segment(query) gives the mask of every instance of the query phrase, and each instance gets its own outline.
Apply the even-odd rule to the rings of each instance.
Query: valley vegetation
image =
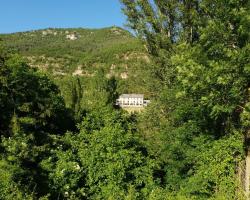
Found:
[[[207,0],[172,1],[122,0],[123,11],[127,17],[128,25],[136,36],[117,27],[98,30],[77,29],[73,30],[56,29],[13,34],[1,35],[0,68],[0,199],[6,200],[19,199],[108,199],[191,200],[214,200],[247,199],[245,188],[245,160],[249,144],[250,109],[249,96],[250,74],[250,4],[248,0],[217,0],[212,2]],[[130,114],[114,106],[115,100],[120,93],[144,93],[152,101],[143,112]],[[73,41],[66,39],[71,30],[79,38]],[[75,70],[85,70],[84,74],[74,75]],[[124,71],[128,72],[125,79],[119,75]],[[84,34],[94,35],[84,38]],[[103,37],[110,36],[109,41]]]

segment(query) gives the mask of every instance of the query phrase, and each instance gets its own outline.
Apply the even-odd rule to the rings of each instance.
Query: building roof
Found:
[[[118,97],[121,98],[144,98],[144,95],[142,94],[122,94]]]

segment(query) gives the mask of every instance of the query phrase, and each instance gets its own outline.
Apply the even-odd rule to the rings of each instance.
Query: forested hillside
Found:
[[[112,65],[121,64],[118,67],[125,69],[126,60],[137,59],[148,59],[146,53],[145,49],[140,41],[134,37],[127,31],[118,27],[110,27],[112,28],[96,29],[51,29],[53,28],[48,29],[10,34],[6,34],[0,36],[3,41],[3,44],[8,48],[15,50],[27,58],[31,65],[46,71],[52,72],[55,74],[74,73],[78,68],[83,71],[83,75],[91,75],[97,67],[105,67],[108,71]]]
[[[249,167],[249,143],[250,109],[249,96],[250,74],[250,2],[246,0],[216,0],[165,1],[155,0],[120,0],[129,25],[135,36],[122,29],[115,27],[98,30],[80,29],[49,29],[29,32],[1,35],[0,66],[0,199],[37,199],[42,200],[65,199],[164,200],[242,200],[249,199],[249,184],[250,180]],[[152,101],[143,112],[131,114],[113,106],[117,95],[124,92],[144,93]]]
[[[30,66],[38,69],[54,79],[57,85],[62,88],[64,97],[68,99],[70,94],[65,94],[66,88],[71,91],[72,83],[73,79],[79,79],[82,85],[87,85],[91,84],[91,80],[101,71],[106,78],[115,78],[117,83],[117,89],[119,93],[144,93],[148,96],[150,95],[148,80],[150,76],[149,65],[153,65],[150,61],[150,57],[146,50],[145,46],[139,39],[135,37],[129,32],[116,26],[113,27],[100,29],[84,29],[80,28],[72,29],[58,29],[52,28],[41,30],[8,34],[0,34],[0,38],[4,47],[13,53],[16,53],[22,56]],[[87,88],[87,87],[84,92],[88,94]],[[66,102],[68,106],[71,102]]]

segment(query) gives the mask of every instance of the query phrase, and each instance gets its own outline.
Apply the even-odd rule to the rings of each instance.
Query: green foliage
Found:
[[[14,181],[19,181],[18,178],[17,173],[20,177],[23,173],[23,170],[18,167],[14,165],[9,164],[8,162],[1,158],[0,163],[0,176],[1,180],[0,187],[0,198],[8,200],[15,199],[19,200],[24,199],[30,200],[33,199],[33,195],[32,194],[28,192],[27,188],[24,188],[20,189],[20,185]]]
[[[6,48],[15,50],[28,59],[31,64],[44,70],[48,70],[51,72],[61,72],[72,73],[79,65],[87,71],[87,73],[92,73],[96,68],[105,66],[106,70],[108,70],[112,64],[118,64],[125,63],[123,56],[132,52],[137,53],[144,52],[142,44],[128,32],[118,27],[109,27],[111,28],[97,29],[49,29],[20,33],[0,35],[3,44]],[[71,35],[75,35],[77,39],[71,40],[66,38]],[[133,62],[136,62],[135,58]]]
[[[147,112],[141,116],[139,126],[142,133],[145,137],[145,141],[151,154],[156,156],[158,161],[162,163],[162,175],[165,176],[162,181],[166,188],[177,195],[198,199],[239,199],[241,195],[236,192],[240,186],[237,175],[237,169],[244,153],[245,144],[243,139],[249,129],[248,122],[248,99],[249,76],[248,72],[249,58],[246,54],[249,50],[249,32],[245,31],[249,28],[249,1],[205,1],[170,1],[166,2],[156,1],[124,1],[124,11],[128,18],[129,24],[145,41],[158,66],[152,70],[162,85],[161,90],[157,96],[156,102],[151,104]],[[170,28],[174,21],[174,29]]]
[[[212,141],[199,146],[197,150],[200,150],[197,156],[195,161],[196,165],[194,173],[190,178],[188,182],[188,187],[183,186],[183,190],[187,193],[195,194],[196,197],[198,194],[200,199],[207,199],[211,194],[215,194],[215,196],[224,196],[225,199],[233,199],[236,195],[237,187],[239,187],[237,180],[236,173],[237,168],[242,158],[238,155],[243,155],[242,140],[242,133],[237,132],[232,135],[228,137],[221,138],[220,140]]]
[[[245,199],[242,187],[241,170],[245,152],[249,147],[250,108],[249,104],[250,66],[249,1],[221,0],[214,1],[204,0],[176,1],[122,0],[129,24],[142,41],[146,42],[150,58],[145,51],[141,42],[126,31],[116,27],[99,30],[71,29],[51,29],[0,36],[8,50],[0,49],[0,199],[124,199],[128,200],[147,199],[154,200],[215,199]],[[129,114],[113,107],[118,94],[124,92],[137,92],[153,98],[151,102],[144,112],[137,114]],[[26,62],[52,72],[50,78],[40,72],[29,67]],[[68,34],[73,34],[78,38],[72,41],[66,38]],[[22,56],[8,53],[15,48]],[[124,72],[125,79],[118,78]],[[74,71],[76,76],[70,76]]]
[[[125,120],[119,117],[118,113],[110,113],[110,115],[108,110],[101,114],[105,114],[105,119],[99,120],[102,121],[100,127],[91,127],[93,133],[89,135],[89,128],[88,124],[97,124],[92,122],[92,116],[87,116],[86,121],[84,120],[80,128],[80,134],[83,136],[85,143],[81,152],[80,153],[83,159],[85,157],[85,162],[88,172],[87,183],[91,189],[90,191],[94,194],[95,198],[101,199],[113,196],[113,198],[118,197],[116,195],[120,193],[120,198],[123,199],[122,194],[126,194],[126,190],[129,184],[136,188],[143,188],[152,177],[151,177],[149,166],[147,166],[147,161],[149,165],[151,160],[146,160],[146,154],[145,149],[142,148],[138,142],[135,133],[131,132],[130,124],[126,124]]]
[[[74,113],[74,116],[77,121],[80,120],[81,113],[82,109],[82,105],[83,97],[85,90],[85,86],[84,79],[77,77],[67,76],[63,78],[56,78],[55,81],[57,85],[58,85],[62,95],[64,98],[66,106],[67,107]]]
[[[65,108],[64,102],[61,96],[58,95],[59,91],[56,85],[55,85],[44,75],[37,71],[35,71],[27,66],[20,57],[14,55],[9,58],[1,68],[0,74],[1,88],[1,97],[0,95],[1,105],[0,110],[2,114],[1,117],[1,131],[8,135],[8,125],[14,113],[18,116],[22,118],[24,123],[27,122],[27,127],[29,123],[34,124],[33,128],[45,131],[65,131],[70,124],[70,117]],[[60,125],[63,120],[66,126],[64,127]],[[47,120],[51,122],[51,124],[46,124]]]
[[[0,73],[0,89],[1,113],[0,117],[1,123],[1,141],[0,148],[2,165],[0,170],[2,171],[1,175],[6,176],[6,183],[1,184],[1,190],[6,193],[8,191],[14,196],[6,195],[5,199],[10,199],[15,197],[19,199],[32,199],[38,193],[38,197],[43,196],[45,189],[43,175],[38,165],[44,158],[48,152],[47,148],[51,145],[49,137],[51,131],[59,134],[73,128],[74,125],[71,117],[65,107],[63,99],[59,94],[58,88],[44,75],[28,67],[22,59],[16,55],[9,55],[6,58],[3,54],[4,60]]]
[[[45,72],[54,79],[58,80],[56,82],[60,88],[73,88],[75,84],[71,75],[75,75],[80,79],[88,80],[95,76],[98,71],[104,70],[104,75],[109,78],[114,77],[118,81],[117,86],[119,93],[134,93],[140,91],[145,91],[145,93],[149,93],[147,88],[150,76],[149,66],[151,66],[150,59],[141,41],[136,38],[129,32],[119,27],[109,27],[111,28],[95,29],[47,29],[20,33],[8,34],[1,34],[0,37],[5,48],[16,52],[26,59],[26,62],[44,72]],[[67,36],[74,34],[76,36],[76,40],[67,39]],[[64,95],[68,107],[72,107],[67,103],[70,101],[68,95]],[[62,90],[63,95],[66,93]]]
[[[86,114],[79,126],[79,133],[68,133],[64,136],[57,139],[57,147],[53,152],[52,156],[42,163],[42,166],[49,171],[50,186],[60,192],[62,196],[68,197],[71,199],[82,199],[86,198],[91,199],[126,199],[131,194],[134,199],[146,197],[154,186],[152,170],[156,166],[153,160],[148,157],[146,149],[140,144],[138,136],[133,127],[133,122],[129,122],[130,120],[117,111],[113,111],[108,108],[103,108]]]

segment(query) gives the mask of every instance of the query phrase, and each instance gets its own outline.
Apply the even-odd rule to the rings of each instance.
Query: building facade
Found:
[[[144,100],[144,95],[142,94],[123,94],[118,97],[120,98],[116,100],[116,105],[120,106],[121,107],[142,107],[147,106],[147,104],[151,101],[147,100]]]

